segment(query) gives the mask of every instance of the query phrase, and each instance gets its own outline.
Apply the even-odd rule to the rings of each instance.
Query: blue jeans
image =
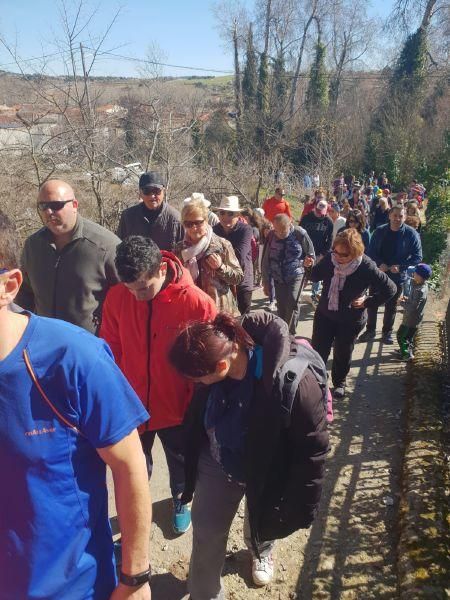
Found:
[[[410,293],[411,285],[413,274],[415,271],[415,266],[409,266],[407,269],[407,277],[406,281],[402,284],[402,292],[404,296],[408,297]]]
[[[171,492],[174,499],[179,497],[184,490],[185,481],[184,466],[184,427],[180,425],[157,430],[145,432],[141,434],[140,438],[143,450],[146,457],[148,474],[150,479],[153,467],[152,449],[156,434],[158,434],[165,453],[169,474]]]
[[[316,282],[313,282],[312,285],[312,297],[315,297],[320,291],[322,286],[322,282],[320,281]]]
[[[269,280],[269,302],[271,303],[275,301],[275,296],[276,298],[275,291],[275,286],[273,278],[271,277]]]

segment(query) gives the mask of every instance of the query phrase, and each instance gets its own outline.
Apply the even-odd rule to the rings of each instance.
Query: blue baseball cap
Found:
[[[427,264],[424,263],[420,263],[416,266],[415,271],[416,273],[425,280],[428,280],[431,276],[432,272],[432,268]]]

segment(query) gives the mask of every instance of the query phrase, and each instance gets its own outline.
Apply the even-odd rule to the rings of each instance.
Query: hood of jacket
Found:
[[[293,343],[295,343],[289,333],[288,326],[283,320],[269,312],[262,310],[257,310],[244,315],[241,319],[241,323],[243,327],[256,344],[263,348],[263,382],[265,390],[269,394],[271,393],[275,377],[278,370],[284,363],[288,359]]]
[[[170,280],[167,286],[158,293],[156,297],[162,301],[172,299],[174,295],[182,293],[186,288],[194,286],[194,283],[188,270],[184,268],[180,260],[175,255],[170,252],[161,250],[163,262],[167,263],[168,272],[170,276]]]

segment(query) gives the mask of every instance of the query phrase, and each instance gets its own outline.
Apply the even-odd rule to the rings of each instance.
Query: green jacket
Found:
[[[95,334],[100,323],[102,304],[108,289],[119,281],[114,262],[116,247],[121,241],[117,236],[101,226],[78,215],[71,241],[60,251],[56,249],[51,232],[45,226],[33,234],[25,242],[21,260],[24,281],[16,302],[23,308],[42,316],[58,318],[75,324]]]

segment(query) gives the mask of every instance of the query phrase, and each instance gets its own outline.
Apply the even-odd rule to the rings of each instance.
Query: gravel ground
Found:
[[[405,422],[403,389],[405,365],[395,359],[395,346],[382,346],[378,337],[370,344],[356,344],[347,398],[334,403],[335,419],[330,428],[332,448],[327,465],[327,472],[319,514],[311,529],[299,532],[277,543],[275,551],[276,570],[273,582],[264,589],[254,587],[251,581],[250,559],[243,542],[243,507],[234,520],[229,539],[224,579],[229,599],[238,600],[269,598],[274,600],[303,599],[394,599],[398,594],[396,566],[397,528],[401,464]],[[191,545],[191,532],[176,538],[171,531],[171,502],[164,454],[158,441],[155,447],[154,474],[150,484],[153,500],[154,519],[150,543],[152,564],[154,571],[152,586],[154,600],[180,600],[186,593],[185,584]],[[307,303],[303,306],[298,334],[311,338],[313,309]],[[255,303],[258,307],[266,304],[258,292]],[[110,483],[111,515],[115,514]]]

